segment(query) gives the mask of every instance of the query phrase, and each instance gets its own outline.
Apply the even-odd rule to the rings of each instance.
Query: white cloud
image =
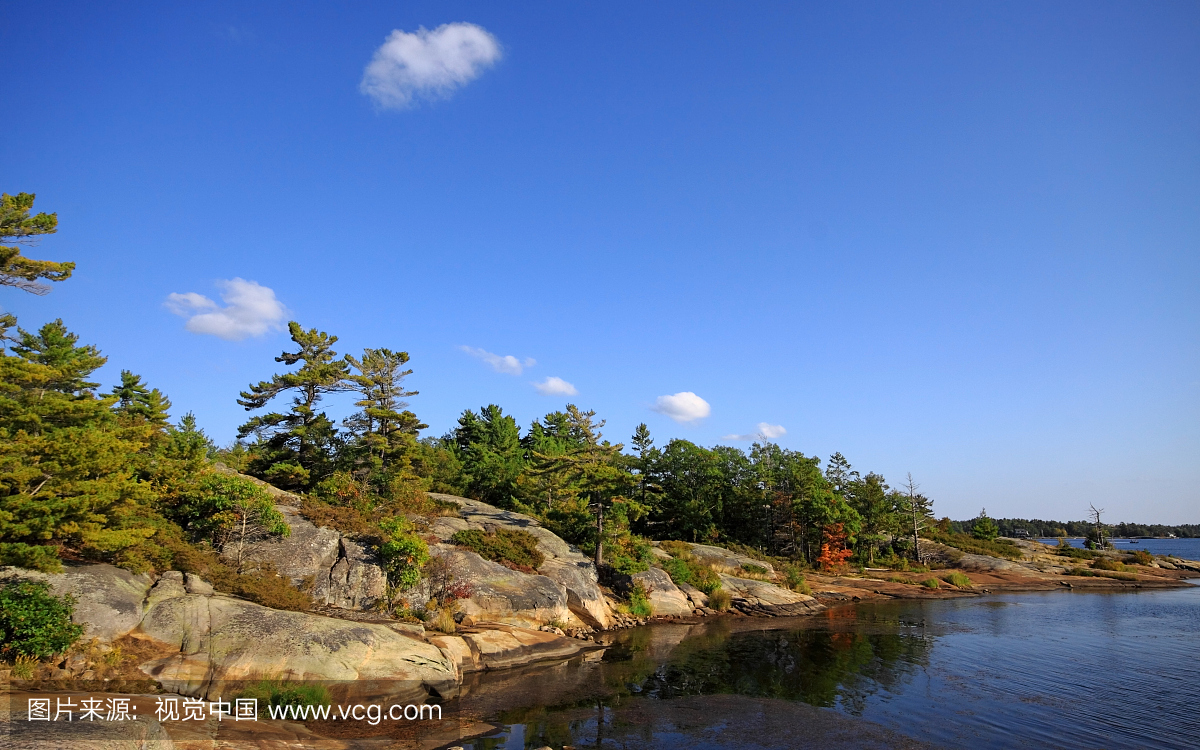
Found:
[[[541,382],[532,384],[542,395],[557,396],[573,396],[578,394],[576,387],[572,384],[556,376],[550,376]]]
[[[704,399],[691,392],[682,392],[671,395],[665,395],[657,398],[652,410],[665,415],[680,423],[694,421],[709,416],[711,412],[711,407]]]
[[[289,312],[277,298],[273,290],[257,283],[239,278],[217,281],[224,307],[204,295],[193,292],[170,294],[164,304],[172,313],[188,318],[185,328],[193,333],[216,336],[228,340],[240,340],[280,329]]]
[[[468,346],[461,346],[460,349],[472,356],[482,360],[498,372],[513,375],[521,375],[525,369],[530,368],[536,365],[536,360],[529,358],[521,360],[511,355],[498,355],[480,348],[476,348]]]
[[[785,435],[787,431],[785,427],[781,425],[774,425],[764,422],[757,423],[757,431],[749,434],[733,434],[722,436],[723,440],[745,441],[758,440],[772,440],[777,439]]]
[[[421,26],[416,32],[393,31],[376,51],[371,61],[366,67],[359,90],[384,108],[400,109],[410,106],[415,98],[437,99],[449,97],[456,88],[463,86],[501,58],[501,48],[494,36],[479,26],[468,23],[449,23],[430,31]]]

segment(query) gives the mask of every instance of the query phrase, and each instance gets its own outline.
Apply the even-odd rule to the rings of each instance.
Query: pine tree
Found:
[[[458,425],[452,435],[454,445],[463,467],[465,491],[472,498],[503,507],[511,507],[519,493],[517,481],[527,467],[519,429],[515,420],[504,413],[499,405],[489,404],[477,413],[466,409],[458,420]]]
[[[0,194],[0,242],[14,242],[14,245],[0,244],[0,285],[19,288],[34,294],[43,295],[49,292],[50,286],[40,283],[39,278],[54,282],[63,281],[70,277],[75,267],[75,263],[32,260],[21,255],[19,244],[31,245],[39,236],[56,233],[57,229],[57,214],[47,214],[43,212],[30,216],[35,198],[35,194],[20,193],[16,195]]]
[[[87,380],[106,360],[93,346],[77,346],[77,337],[56,320],[35,334],[22,331],[14,355],[0,354],[0,553],[6,557],[15,545],[61,545],[114,561],[155,533],[153,525],[144,522],[151,498],[150,487],[139,479],[136,470],[140,454],[149,447],[151,430],[146,426],[122,426],[111,409],[114,397],[97,398],[90,390],[96,385]]]
[[[93,345],[77,346],[78,336],[69,332],[60,318],[44,325],[34,334],[19,328],[19,336],[16,344],[11,347],[14,354],[28,362],[46,366],[45,388],[62,393],[81,394],[88,393],[99,384],[85,380],[107,361]]]
[[[149,389],[141,382],[141,377],[128,370],[121,370],[121,384],[113,388],[112,395],[117,397],[117,402],[113,408],[116,413],[128,419],[141,420],[159,430],[164,430],[169,422],[168,410],[172,407],[168,398],[157,389]]]
[[[238,439],[256,436],[255,455],[250,464],[250,472],[285,488],[309,489],[328,473],[338,438],[336,429],[325,413],[315,410],[324,395],[348,390],[349,366],[331,348],[338,339],[314,328],[306,331],[294,320],[288,326],[292,340],[299,348],[294,352],[284,352],[274,360],[289,365],[302,363],[299,370],[274,376],[243,391],[237,402],[248,411],[262,408],[277,396],[290,392],[294,394],[291,409],[285,413],[275,412],[253,417],[239,428]]]
[[[419,430],[427,428],[406,406],[405,398],[416,395],[418,391],[406,391],[403,386],[403,379],[414,371],[401,369],[410,360],[407,352],[393,352],[388,349],[366,349],[361,359],[346,354],[345,360],[355,371],[348,379],[361,398],[354,403],[362,410],[345,420],[345,424],[356,435],[359,447],[375,471],[385,474],[408,469],[410,454],[414,451]]]
[[[985,507],[972,525],[972,536],[977,539],[989,541],[994,541],[999,535],[999,528],[994,520],[988,517]]]

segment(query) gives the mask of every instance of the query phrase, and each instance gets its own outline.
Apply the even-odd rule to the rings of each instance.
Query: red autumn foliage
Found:
[[[832,572],[841,570],[845,567],[847,559],[852,555],[852,551],[847,548],[847,536],[842,523],[834,523],[823,527],[824,539],[821,549],[821,553],[817,561],[823,571]]]

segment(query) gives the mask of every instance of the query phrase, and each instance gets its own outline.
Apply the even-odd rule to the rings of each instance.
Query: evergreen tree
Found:
[[[974,522],[972,526],[972,536],[977,539],[989,541],[994,541],[999,535],[999,528],[995,522],[986,514],[986,508],[984,508]]]
[[[306,331],[294,320],[288,325],[292,340],[299,348],[294,352],[284,352],[274,359],[289,366],[302,363],[298,371],[274,375],[271,380],[264,380],[241,393],[238,402],[248,411],[262,408],[277,396],[293,392],[292,406],[286,413],[274,412],[253,417],[238,429],[239,440],[254,434],[257,440],[250,466],[251,472],[279,486],[291,489],[309,489],[331,471],[332,457],[338,438],[335,426],[325,413],[315,410],[323,396],[348,390],[349,365],[338,358],[332,347],[338,339],[314,328]]]
[[[555,485],[563,489],[570,500],[558,508],[558,520],[552,512],[549,519],[557,520],[560,528],[568,517],[575,527],[589,508],[596,513],[595,560],[598,567],[602,564],[606,528],[604,515],[613,503],[618,501],[629,504],[625,494],[630,488],[630,478],[624,467],[621,455],[622,444],[613,445],[603,439],[600,429],[605,421],[594,422],[595,412],[581,410],[573,404],[567,404],[565,430],[568,435],[577,436],[577,443],[563,452],[553,454],[533,453],[532,476],[553,477]],[[640,515],[640,509],[623,508],[625,522],[619,530],[610,527],[608,530],[620,533],[627,531],[627,523],[629,515]],[[584,535],[581,529],[573,528],[567,532],[577,541]]]
[[[505,414],[499,406],[492,404],[480,409],[479,414],[469,410],[463,412],[452,435],[452,440],[463,467],[463,481],[467,495],[479,500],[504,507],[511,507],[519,493],[517,481],[526,468],[525,452],[521,442],[520,430],[513,418]]]
[[[43,212],[30,216],[35,198],[35,194],[20,193],[16,195],[0,194],[0,241],[6,244],[0,244],[0,286],[11,286],[39,295],[47,294],[50,287],[39,282],[41,278],[55,283],[71,277],[75,263],[32,260],[21,255],[19,244],[31,245],[37,238],[57,231],[57,214],[47,214]]]
[[[170,401],[157,389],[149,389],[141,382],[141,377],[128,370],[121,370],[121,384],[113,388],[112,395],[117,397],[117,402],[113,408],[116,413],[129,419],[140,419],[160,430],[165,429],[169,420]]]
[[[860,549],[866,553],[866,563],[874,564],[875,555],[879,548],[896,530],[896,519],[894,503],[889,494],[890,489],[882,476],[869,472],[867,476],[849,486],[848,491],[848,499],[861,518],[861,529],[857,538]]]
[[[150,487],[138,477],[136,467],[150,444],[152,429],[145,425],[122,425],[112,411],[113,397],[98,398],[89,390],[96,385],[86,379],[106,361],[93,346],[77,346],[77,337],[57,321],[42,327],[36,335],[23,331],[12,355],[0,353],[0,545],[47,545],[71,548],[92,556],[116,561],[155,533],[154,525],[146,521],[151,499]]]
[[[411,369],[401,369],[410,360],[407,352],[393,352],[388,349],[366,349],[361,359],[346,354],[345,360],[355,371],[348,379],[361,398],[354,403],[362,410],[344,421],[356,438],[358,447],[374,471],[386,475],[408,470],[411,455],[414,451],[419,430],[427,428],[406,406],[405,398],[416,395],[417,391],[406,391],[403,386],[403,379],[412,373]]]
[[[77,346],[78,336],[69,332],[60,318],[42,326],[36,334],[18,328],[19,336],[16,344],[11,347],[13,353],[25,361],[47,367],[41,372],[46,376],[43,389],[72,394],[87,394],[99,384],[85,380],[107,361],[93,345]]]
[[[920,532],[929,525],[933,517],[932,508],[932,501],[918,492],[919,487],[909,472],[900,493],[896,496],[898,501],[898,512],[904,517],[902,523],[907,534],[911,534],[914,558],[919,564],[923,564],[924,559],[920,549]]]

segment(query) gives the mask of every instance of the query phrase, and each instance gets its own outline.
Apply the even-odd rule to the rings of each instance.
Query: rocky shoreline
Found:
[[[0,569],[0,578],[45,580],[56,594],[71,594],[76,600],[74,619],[85,626],[85,644],[27,681],[4,675],[8,692],[32,689],[157,692],[210,700],[229,695],[240,683],[265,678],[328,684],[335,700],[446,701],[461,695],[470,674],[568,660],[608,646],[606,633],[649,625],[695,625],[716,618],[795,618],[862,601],[896,598],[920,599],[974,597],[1003,592],[1061,590],[1118,590],[1187,586],[1185,579],[1200,574],[1200,563],[1176,560],[1133,566],[1121,578],[1078,575],[1049,546],[1019,541],[1020,561],[967,554],[929,542],[922,551],[947,567],[941,571],[902,572],[866,569],[852,574],[807,574],[811,595],[777,585],[780,578],[769,562],[710,545],[687,544],[688,555],[714,570],[732,600],[727,612],[712,608],[706,595],[689,585],[676,585],[659,566],[631,576],[647,590],[654,617],[631,616],[612,591],[602,587],[592,560],[529,517],[467,499],[444,495],[433,496],[460,509],[456,516],[416,519],[434,551],[450,557],[471,582],[471,597],[459,602],[453,632],[428,631],[423,623],[395,620],[373,607],[383,594],[383,572],[365,547],[340,532],[315,526],[299,513],[300,498],[270,487],[293,532],[288,538],[257,544],[248,554],[298,584],[305,581],[314,603],[310,612],[276,610],[220,592],[200,577],[178,571],[137,575],[109,565],[74,566],[57,575],[12,568]],[[518,528],[533,534],[545,559],[536,571],[515,570],[448,543],[457,530]],[[970,583],[927,585],[933,575],[948,579],[950,570]],[[653,551],[660,564],[672,556],[658,547]],[[428,590],[408,592],[416,601],[429,596]]]

